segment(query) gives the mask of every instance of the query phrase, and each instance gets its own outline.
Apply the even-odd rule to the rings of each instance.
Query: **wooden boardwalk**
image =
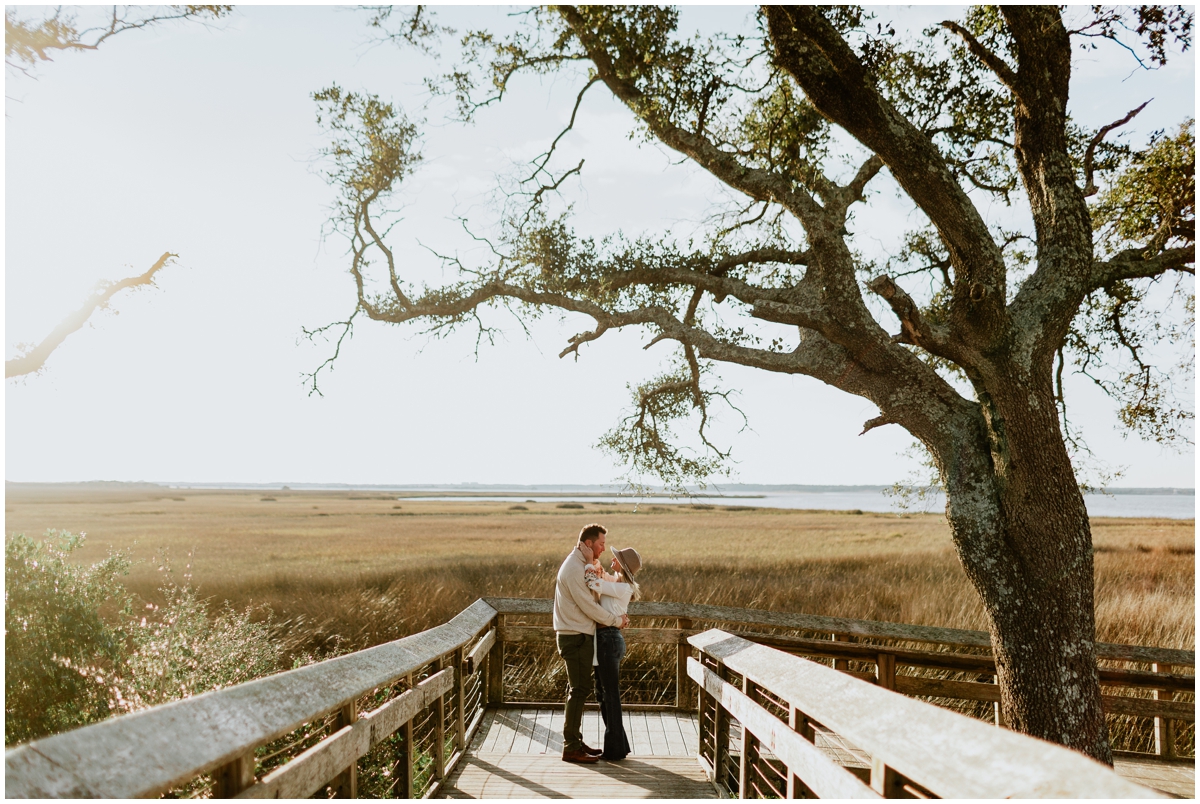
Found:
[[[633,753],[622,762],[601,761],[592,765],[578,765],[561,761],[563,710],[539,709],[500,709],[489,711],[467,752],[441,791],[444,798],[715,798],[718,792],[706,778],[694,755],[698,734],[695,715],[670,712],[625,712],[626,729]],[[595,748],[602,745],[603,725],[598,711],[585,711],[583,725],[584,741]]]
[[[759,797],[934,797],[968,799],[1015,797],[1147,798],[1155,793],[1195,797],[1195,759],[1175,759],[1175,731],[1195,722],[1195,651],[1131,645],[1100,645],[1104,708],[1111,714],[1144,718],[1153,726],[1156,754],[1118,757],[1115,772],[1074,752],[933,705],[922,698],[995,702],[997,695],[987,633],[676,603],[633,603],[631,615],[659,621],[659,626],[630,628],[626,640],[660,647],[675,666],[674,705],[628,711],[625,724],[634,751],[624,761],[577,765],[561,762],[562,703],[512,704],[506,695],[506,669],[527,672],[540,654],[524,645],[553,644],[553,629],[521,618],[550,615],[551,600],[480,599],[443,625],[376,647],[44,738],[6,750],[5,795],[20,798],[127,798],[185,794],[226,798],[357,797],[360,757],[387,763],[396,797],[563,798],[713,798],[744,790]],[[600,746],[602,722],[594,709],[584,715],[585,740]],[[794,634],[747,632],[748,627],[791,630]],[[704,623],[728,623],[742,630],[730,632]]]
[[[1120,776],[1143,786],[1154,789],[1172,796],[1191,799],[1195,797],[1195,761],[1185,760],[1168,762],[1152,759],[1117,757],[1114,762],[1114,769]]]

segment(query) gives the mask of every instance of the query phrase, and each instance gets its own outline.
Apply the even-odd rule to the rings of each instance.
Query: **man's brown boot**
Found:
[[[570,751],[564,750],[562,757],[562,761],[583,764],[597,763],[600,756],[587,753],[581,749],[577,749]]]
[[[598,749],[590,747],[586,744],[582,744],[581,750],[585,753],[595,756],[600,756],[604,753],[602,749]]]

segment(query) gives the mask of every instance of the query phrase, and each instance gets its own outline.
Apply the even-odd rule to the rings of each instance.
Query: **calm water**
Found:
[[[454,500],[507,501],[517,504],[527,500],[550,503],[574,502],[589,503],[638,503],[642,505],[705,504],[717,506],[743,506],[816,510],[858,510],[876,512],[900,512],[894,500],[878,491],[846,491],[842,492],[763,492],[758,494],[723,497],[671,498],[651,497],[563,495],[543,496],[537,494],[493,496],[483,495],[422,497],[431,500]],[[1090,515],[1100,517],[1156,517],[1178,519],[1191,519],[1195,517],[1195,496],[1179,494],[1125,494],[1109,495],[1089,494],[1084,498]],[[925,506],[913,507],[913,511],[943,512],[945,503],[943,495],[937,494],[928,500]]]

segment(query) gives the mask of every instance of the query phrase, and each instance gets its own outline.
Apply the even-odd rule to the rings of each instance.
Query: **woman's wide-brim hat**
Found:
[[[612,550],[614,555],[626,573],[632,575],[636,575],[640,570],[642,566],[642,560],[637,550],[631,547]]]

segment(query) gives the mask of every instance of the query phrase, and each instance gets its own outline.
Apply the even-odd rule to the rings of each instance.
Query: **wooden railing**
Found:
[[[1121,778],[1113,770],[1074,751],[984,723],[865,682],[828,667],[715,629],[690,637],[701,658],[688,661],[688,675],[701,686],[700,759],[716,783],[742,798],[1041,798],[1045,797],[1146,798],[1157,794]],[[835,734],[869,756],[869,770],[860,774],[835,762],[816,743],[817,732]],[[730,748],[730,720],[737,720],[741,734],[736,778],[723,774]]]
[[[90,797],[122,798],[208,793],[219,798],[304,798],[325,790],[339,798],[359,795],[357,773],[360,757],[387,765],[379,777],[392,780],[392,789],[370,792],[408,798],[432,796],[461,757],[484,713],[483,686],[496,611],[479,600],[444,625],[384,645],[49,737],[6,751],[6,797]]]
[[[660,602],[635,602],[628,608],[634,625],[624,632],[629,645],[658,645],[675,652],[674,673],[669,705],[685,710],[695,708],[695,693],[687,684],[686,658],[689,652],[688,638],[710,627],[722,627],[746,639],[796,655],[829,661],[833,668],[886,689],[947,704],[990,703],[994,723],[1003,725],[999,707],[1000,693],[988,633],[979,631],[726,607]],[[1195,651],[1103,643],[1097,645],[1104,707],[1108,714],[1154,719],[1154,753],[1137,752],[1138,756],[1176,759],[1176,723],[1195,723],[1195,700],[1171,700],[1182,693],[1195,697]],[[555,635],[548,621],[553,601],[546,599],[486,598],[497,613],[498,651],[503,658],[507,646],[542,644],[548,654]],[[493,702],[514,703],[509,691],[520,672],[511,656],[494,664],[496,674],[504,663],[510,683],[506,686],[495,680]],[[544,699],[522,696],[514,701],[520,705],[561,703],[561,683]],[[655,708],[635,700],[627,708]]]
[[[466,749],[488,706],[562,705],[565,674],[554,653],[550,600],[488,598],[474,603],[446,624],[400,640],[252,682],[124,716],[6,750],[6,794],[10,797],[132,797],[212,794],[221,797],[306,797],[323,791],[339,796],[423,797],[435,795]],[[694,711],[700,699],[688,668],[696,649],[691,641],[705,629],[722,625],[746,641],[831,662],[838,679],[947,703],[998,701],[994,672],[987,634],[973,631],[679,603],[634,602],[629,609],[634,626],[624,632],[632,650],[645,647],[655,653],[641,666],[627,658],[622,677],[631,709],[665,707]],[[1154,718],[1160,756],[1173,755],[1175,722],[1194,723],[1194,702],[1169,699],[1179,693],[1194,695],[1194,676],[1171,668],[1194,668],[1195,652],[1138,646],[1099,645],[1107,711]]]

